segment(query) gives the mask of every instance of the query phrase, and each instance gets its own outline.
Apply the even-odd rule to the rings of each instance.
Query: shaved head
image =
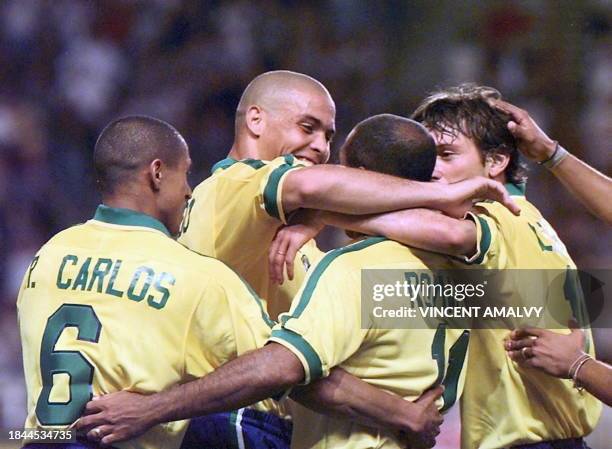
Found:
[[[362,167],[369,170],[418,181],[430,181],[436,161],[436,152],[434,140],[423,126],[416,121],[390,114],[381,114],[369,118],[356,125],[349,135],[341,150],[341,158],[346,165],[357,168]]]
[[[129,116],[115,120],[104,128],[96,143],[94,153],[94,163],[98,185],[103,194],[112,193],[122,184],[131,182],[135,171],[149,164],[155,159],[159,159],[169,166],[175,167],[181,158],[185,158],[187,154],[187,145],[178,131],[168,123],[151,117],[143,116]]]
[[[236,133],[238,133],[244,123],[245,114],[250,107],[255,105],[265,110],[272,111],[277,111],[282,110],[284,106],[291,103],[295,95],[306,93],[310,93],[319,94],[325,97],[333,104],[332,98],[330,94],[323,84],[313,78],[303,74],[289,71],[280,70],[267,72],[258,76],[249,83],[242,95],[236,111]]]

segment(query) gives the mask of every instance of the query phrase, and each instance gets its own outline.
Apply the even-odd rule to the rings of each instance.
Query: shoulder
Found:
[[[316,282],[325,274],[344,275],[348,275],[365,264],[372,261],[370,257],[372,252],[382,246],[396,244],[384,237],[370,237],[336,249],[327,252],[313,268],[309,277],[309,282]]]

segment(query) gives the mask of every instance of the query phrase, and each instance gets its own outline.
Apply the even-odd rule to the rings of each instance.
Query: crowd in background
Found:
[[[608,175],[612,166],[608,145],[612,134],[612,63],[610,23],[612,9],[607,1],[559,2],[536,0],[527,2],[426,0],[371,2],[365,0],[287,1],[119,0],[4,0],[0,5],[0,254],[0,428],[22,426],[26,407],[15,307],[16,294],[24,272],[36,250],[54,233],[91,217],[99,200],[92,175],[92,151],[97,135],[108,121],[120,115],[145,114],[169,121],[186,137],[194,164],[192,186],[208,176],[211,166],[226,155],[233,138],[233,116],[241,91],[256,74],[273,69],[291,69],[314,76],[328,87],[337,104],[337,134],[333,146],[336,151],[353,125],[368,116],[385,111],[408,116],[425,94],[437,88],[468,81],[496,86],[506,98],[531,112],[541,126],[571,151]],[[612,233],[572,200],[549,174],[533,168],[527,194],[558,231],[578,265],[587,268],[612,268],[609,243]],[[334,244],[338,234],[326,234],[323,246]]]

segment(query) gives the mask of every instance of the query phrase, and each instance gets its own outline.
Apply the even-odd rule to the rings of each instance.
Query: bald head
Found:
[[[236,111],[236,132],[238,133],[244,123],[245,114],[251,106],[255,105],[265,110],[272,111],[277,111],[282,110],[284,106],[293,101],[294,95],[305,94],[318,94],[327,98],[332,105],[334,103],[330,94],[323,84],[311,77],[300,73],[289,71],[280,70],[267,72],[258,76],[249,83],[242,95]]]
[[[381,114],[369,118],[361,122],[353,128],[341,150],[343,162],[352,167],[362,167],[369,170],[418,181],[430,181],[436,161],[436,152],[434,140],[423,126],[413,120],[390,114]]]
[[[150,164],[154,159],[159,159],[165,164],[171,167],[176,167],[179,161],[187,155],[187,145],[183,138],[176,129],[166,122],[148,116],[128,116],[114,121],[107,125],[101,133],[96,143],[94,153],[94,164],[99,188],[103,194],[112,194],[118,187],[133,180],[135,171]]]

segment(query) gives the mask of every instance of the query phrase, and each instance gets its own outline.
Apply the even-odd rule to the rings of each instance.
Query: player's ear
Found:
[[[495,178],[503,173],[506,169],[510,161],[510,156],[505,153],[493,153],[486,156],[485,163],[485,171],[490,178]]]
[[[262,134],[265,125],[264,120],[264,115],[263,111],[260,107],[256,105],[251,105],[247,110],[245,116],[245,124],[250,133],[258,137]]]
[[[154,191],[159,191],[161,184],[163,176],[163,162],[159,159],[154,159],[150,164],[148,168],[148,173],[149,181],[151,186]]]

